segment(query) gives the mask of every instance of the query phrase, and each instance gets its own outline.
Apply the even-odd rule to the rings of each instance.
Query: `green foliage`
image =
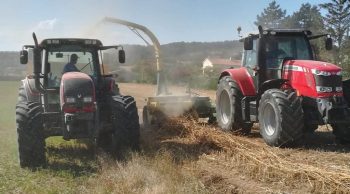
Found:
[[[267,8],[265,8],[263,12],[259,15],[257,15],[257,20],[254,24],[258,26],[261,25],[264,27],[269,28],[278,28],[282,27],[284,19],[285,19],[286,15],[286,10],[282,10],[275,0],[269,4]]]
[[[331,2],[322,4],[320,4],[320,7],[326,11],[327,11],[327,14],[323,18],[325,22],[328,31],[331,32],[340,48],[343,46],[342,43],[343,42],[345,33],[349,30],[350,24],[350,2],[347,0],[331,0]]]
[[[348,54],[349,50],[348,51],[347,39],[349,31],[350,25],[350,2],[347,0],[332,0],[328,3],[320,4],[320,7],[328,12],[326,14],[323,18],[326,26],[329,33],[331,33],[338,47],[335,48],[334,57],[334,62],[344,69],[346,71],[348,71],[350,62]]]
[[[299,10],[295,12],[290,16],[286,17],[285,23],[286,27],[291,28],[301,28],[311,30],[314,35],[327,33],[326,32],[322,16],[318,7],[317,6],[306,3],[307,4],[302,4]],[[324,39],[320,38],[322,39],[315,39],[311,41],[312,46],[317,59],[318,60],[328,61],[332,62],[333,61],[329,54],[329,53],[330,52],[325,50],[325,44]]]
[[[200,75],[200,76],[193,77],[190,82],[190,84],[191,88],[204,89],[212,90],[216,90],[218,81],[218,77],[217,75],[207,76]]]
[[[146,83],[155,84],[156,82],[156,73],[157,73],[156,69],[156,65],[155,61],[151,60],[140,60],[140,61],[136,63],[132,70],[135,74],[136,72],[136,82],[139,83]]]
[[[202,74],[202,61],[209,56],[213,56],[221,58],[229,58],[240,59],[241,55],[242,43],[235,41],[225,41],[223,42],[213,42],[209,43],[201,42],[192,42],[188,43],[182,42],[167,44],[161,46],[161,61],[164,65],[163,69],[167,79],[171,84],[186,85],[190,80],[194,79]],[[136,82],[141,83],[156,83],[156,65],[153,48],[148,46],[131,45],[123,46],[126,51],[127,59],[127,65],[133,65],[132,72],[136,74]],[[208,85],[200,83],[196,85]]]
[[[325,33],[323,19],[318,7],[316,5],[312,5],[308,3],[306,3],[301,5],[300,9],[287,18],[286,19],[285,23],[286,27],[291,28],[301,28],[310,30],[315,34]]]

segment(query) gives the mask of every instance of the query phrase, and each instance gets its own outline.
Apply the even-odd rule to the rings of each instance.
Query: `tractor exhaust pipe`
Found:
[[[33,49],[33,71],[35,82],[35,87],[39,92],[44,93],[46,92],[44,88],[42,86],[40,82],[40,76],[42,64],[41,54],[41,50],[39,46],[37,38],[35,33],[33,32],[32,34],[35,45]]]

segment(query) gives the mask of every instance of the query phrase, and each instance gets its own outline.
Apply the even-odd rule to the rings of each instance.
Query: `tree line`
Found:
[[[350,52],[350,40],[349,36],[350,24],[350,0],[330,0],[329,2],[316,5],[312,5],[309,3],[304,3],[297,11],[290,15],[287,15],[285,10],[274,0],[256,17],[255,25],[261,25],[267,28],[302,28],[310,30],[315,34],[330,34],[335,44],[334,49],[330,52],[326,52],[321,41],[317,40],[313,42],[316,54],[318,55],[320,60],[328,61],[336,64],[343,68],[345,72],[350,72],[350,60],[349,56]]]

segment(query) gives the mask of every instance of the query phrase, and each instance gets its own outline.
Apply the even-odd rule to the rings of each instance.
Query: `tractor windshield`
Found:
[[[293,59],[312,60],[312,53],[310,52],[310,48],[307,40],[304,36],[300,35],[301,36],[289,35],[278,35],[274,36],[271,36],[267,39],[266,44],[266,64],[268,68],[280,68],[280,66],[284,58],[288,57]]]
[[[50,72],[48,76],[49,80],[48,85],[50,87],[59,87],[61,78],[64,73],[71,71],[77,71],[85,73],[91,76],[96,76],[94,65],[93,54],[92,52],[86,51],[82,52],[82,49],[76,51],[72,50],[61,50],[49,52],[47,54],[47,65],[50,66]]]

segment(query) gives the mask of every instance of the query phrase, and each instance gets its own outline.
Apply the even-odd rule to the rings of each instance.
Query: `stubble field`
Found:
[[[137,153],[131,153],[124,161],[115,161],[100,150],[95,150],[91,143],[82,141],[65,141],[58,137],[47,139],[47,147],[48,167],[34,171],[19,168],[17,152],[17,138],[15,126],[15,107],[19,82],[0,82],[0,188],[0,193],[350,193],[350,145],[346,146],[336,145],[330,127],[323,127],[318,129],[315,134],[305,136],[303,145],[295,148],[274,148],[266,146],[261,138],[256,125],[252,134],[246,137],[239,136],[233,133],[223,132],[214,125],[208,125],[204,123],[198,123],[188,118],[171,119],[158,128],[150,129],[141,129],[141,151]],[[155,94],[154,86],[138,84],[120,84],[121,93],[134,96],[137,102],[140,117],[146,97]],[[215,91],[195,91],[198,93],[209,96],[215,101]],[[179,87],[175,87],[170,90],[177,93],[185,90]]]

